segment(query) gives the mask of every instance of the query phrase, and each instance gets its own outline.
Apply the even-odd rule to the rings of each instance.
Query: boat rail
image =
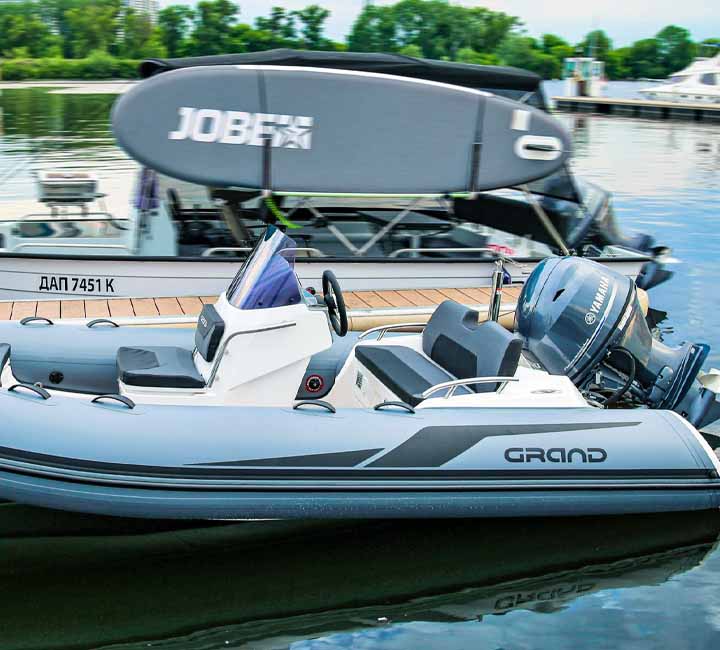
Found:
[[[24,242],[14,246],[10,249],[12,253],[23,248],[65,248],[77,250],[78,249],[99,249],[124,250],[128,252],[128,254],[132,254],[132,249],[128,246],[121,244],[108,244],[60,243],[42,243]]]
[[[384,325],[371,328],[362,332],[358,338],[358,340],[362,340],[371,334],[378,332],[377,341],[380,341],[388,331],[410,329],[418,329],[421,331],[427,327],[427,322],[419,323],[401,323]]]
[[[70,213],[65,212],[61,214],[50,212],[28,213],[12,221],[36,221],[45,220],[53,222],[78,221],[129,221],[129,219],[122,219],[106,211],[80,211],[82,212]]]
[[[452,397],[458,388],[464,386],[478,384],[496,383],[500,384],[495,392],[498,393],[502,392],[509,382],[519,382],[518,377],[511,377],[495,376],[493,377],[478,377],[466,379],[460,379],[444,382],[436,385],[428,389],[421,394],[421,399],[426,399],[440,390],[449,389],[444,396],[445,399]]]
[[[201,255],[203,257],[210,257],[220,253],[231,252],[243,252],[248,253],[252,251],[253,247],[215,247],[204,250]],[[306,252],[309,254],[314,254],[321,258],[327,256],[317,248],[311,247],[294,247],[285,249],[281,252],[289,251],[294,253],[301,252]]]
[[[469,253],[492,253],[497,260],[523,266],[514,259],[505,255],[494,248],[482,247],[454,247],[450,248],[405,248],[394,251],[388,257],[395,258],[405,254],[414,253],[456,253],[460,252]]]

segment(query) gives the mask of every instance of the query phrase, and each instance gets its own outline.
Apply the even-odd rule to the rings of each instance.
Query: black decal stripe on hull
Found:
[[[192,464],[196,466],[216,466],[239,467],[248,466],[265,467],[353,467],[380,452],[382,448],[349,451],[280,457],[243,460],[214,462]]]
[[[485,470],[481,469],[459,470],[397,469],[308,469],[300,468],[266,469],[186,466],[176,467],[114,463],[61,457],[0,447],[0,471],[26,473],[62,471],[89,472],[130,478],[214,480],[269,480],[288,479],[298,481],[346,480],[351,481],[403,481],[426,480],[430,481],[477,480],[504,481],[545,479],[552,480],[578,479],[585,480],[638,479],[712,479],[713,468],[663,469],[598,469],[594,468],[572,469],[517,469]],[[35,467],[2,466],[2,460],[31,464]],[[72,480],[71,476],[63,476],[61,480]]]
[[[492,437],[558,433],[572,431],[635,427],[640,422],[614,422],[612,423],[574,423],[530,425],[480,425],[458,426],[435,426],[423,428],[403,443],[367,466],[382,468],[439,467],[463,453],[485,438]]]

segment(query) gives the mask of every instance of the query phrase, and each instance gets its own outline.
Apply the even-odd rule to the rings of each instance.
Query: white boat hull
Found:
[[[208,296],[221,294],[239,269],[239,260],[211,260],[114,258],[104,257],[84,258],[0,255],[0,300],[41,300],[90,298]],[[301,258],[296,261],[296,270],[304,287],[320,288],[323,270],[332,269],[342,286],[346,291],[481,287],[490,286],[495,266],[494,261],[402,260],[368,261],[334,261],[330,259],[307,261]],[[648,258],[639,257],[603,258],[603,262],[620,273],[635,279]],[[514,283],[524,282],[540,260],[534,259],[505,265]]]

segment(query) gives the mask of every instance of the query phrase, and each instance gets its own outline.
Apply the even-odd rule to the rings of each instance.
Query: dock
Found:
[[[130,298],[30,301],[0,301],[0,321],[17,321],[29,317],[41,317],[53,320],[85,320],[104,318],[115,320],[120,324],[170,324],[193,324],[205,304],[214,304],[218,296],[190,296],[185,297]],[[440,289],[388,290],[343,292],[350,322],[350,329],[357,331],[391,323],[406,322],[425,322],[439,304],[446,300],[451,299],[478,310],[482,316],[487,312],[491,296],[489,288],[446,288]],[[522,285],[510,285],[503,288],[502,312],[512,318]]]
[[[558,111],[581,112],[591,112],[623,116],[686,120],[709,122],[715,123],[720,122],[720,104],[703,104],[616,98],[596,97],[559,97],[551,97],[555,107]]]

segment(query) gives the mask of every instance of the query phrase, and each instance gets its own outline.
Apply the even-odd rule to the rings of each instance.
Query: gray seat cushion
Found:
[[[478,312],[448,299],[435,310],[423,333],[422,343],[425,354],[455,377],[465,379],[474,377],[515,376],[523,346],[522,338],[518,335],[510,332],[494,321],[478,322]],[[497,384],[473,384],[470,388],[476,392],[494,392],[497,388]]]
[[[191,351],[178,347],[167,347],[160,346],[144,348],[121,347],[118,351],[117,356],[118,379],[128,385],[150,387],[187,388],[203,388],[205,384],[203,377],[198,371],[194,363]]]
[[[522,349],[522,339],[493,321],[478,323],[478,312],[452,301],[446,301],[437,308],[423,332],[422,341],[424,355],[404,346],[382,346],[360,345],[356,347],[355,356],[373,375],[402,400],[414,406],[422,401],[421,394],[430,387],[447,381],[480,377],[513,377],[517,369]],[[475,392],[493,392],[499,387],[497,383],[473,384],[456,389],[456,394]],[[435,396],[440,398],[444,393],[439,391]]]
[[[433,386],[456,378],[421,354],[410,348],[398,345],[386,346],[358,345],[355,350],[355,356],[374,376],[403,401],[412,406],[418,405],[422,400],[421,393]],[[460,387],[456,393],[468,393],[467,389]],[[443,396],[443,392],[438,392],[435,397]]]

